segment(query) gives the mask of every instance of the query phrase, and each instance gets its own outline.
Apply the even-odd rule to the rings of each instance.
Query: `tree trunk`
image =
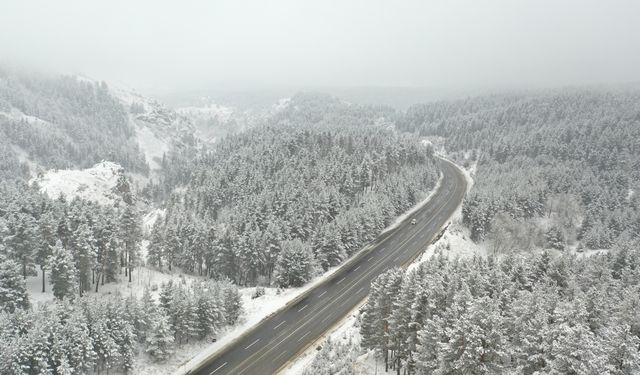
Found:
[[[388,372],[389,368],[389,362],[388,364],[389,354],[387,349],[384,350],[385,354],[385,372]]]

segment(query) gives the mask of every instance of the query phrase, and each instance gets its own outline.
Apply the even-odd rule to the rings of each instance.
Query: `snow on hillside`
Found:
[[[291,101],[291,98],[280,98],[273,106],[273,111],[276,112],[282,111],[288,107]]]
[[[37,182],[40,187],[42,192],[47,194],[51,198],[56,200],[62,193],[68,200],[77,197],[105,205],[110,205],[120,199],[114,192],[115,187],[119,178],[124,172],[123,168],[118,164],[112,162],[104,161],[90,168],[82,170],[51,170],[39,177],[30,180],[30,184]]]
[[[201,117],[215,118],[219,121],[223,123],[228,122],[234,112],[233,108],[212,103],[208,105],[203,107],[188,106],[190,107],[184,107],[177,109],[177,112],[186,116]]]
[[[193,125],[187,118],[168,108],[155,99],[143,95],[121,83],[113,82],[108,82],[109,91],[124,107],[129,113],[129,120],[135,131],[138,144],[145,157],[152,171],[160,168],[162,156],[168,152],[174,143],[180,143],[184,136],[190,137],[197,136],[197,132]],[[76,76],[77,79],[83,81],[98,82],[86,77]]]
[[[10,112],[0,111],[0,116],[3,116],[11,120],[18,121],[22,121],[34,125],[42,125],[46,126],[51,125],[51,123],[34,116],[24,114],[23,112],[15,108],[11,108]]]
[[[152,170],[161,168],[161,164],[162,156],[170,150],[170,143],[165,139],[160,138],[160,136],[155,134],[150,127],[136,123],[135,126],[136,135],[140,149],[142,150],[149,165]]]

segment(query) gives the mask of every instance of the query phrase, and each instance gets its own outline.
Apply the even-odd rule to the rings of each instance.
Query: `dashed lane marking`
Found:
[[[220,366],[211,372],[210,375],[214,374],[214,373],[222,368],[227,365],[228,362],[226,362],[224,363]]]
[[[308,335],[310,334],[310,331],[306,332],[303,336],[298,339],[298,343],[299,342],[303,339]]]
[[[260,341],[260,338],[257,339],[246,347],[245,346],[245,350],[249,349],[251,347],[256,344],[256,343]]]

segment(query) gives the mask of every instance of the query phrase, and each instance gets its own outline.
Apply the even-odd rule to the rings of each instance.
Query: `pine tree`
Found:
[[[91,290],[91,284],[90,275],[97,265],[97,253],[92,231],[86,223],[81,223],[72,234],[71,243],[70,245],[74,255],[74,259],[78,270],[78,276],[80,296],[82,296],[83,292]]]
[[[234,286],[228,285],[230,286],[225,287],[223,294],[224,314],[227,324],[231,325],[235,325],[243,311],[242,306],[241,296],[237,288]]]
[[[28,275],[34,274],[34,260],[38,246],[37,225],[32,216],[23,213],[19,213],[12,218],[8,223],[9,229],[9,235],[3,239],[10,258],[16,261],[21,265],[23,277],[25,280]]]
[[[202,292],[197,294],[197,309],[200,337],[203,338],[211,334],[215,335],[222,325],[223,325],[225,317],[222,304],[219,298],[219,290],[213,290],[218,287],[210,283]]]
[[[148,246],[147,255],[147,264],[157,267],[162,271],[163,263],[163,256],[165,252],[164,246],[165,244],[164,232],[164,228],[160,220],[156,220],[152,228],[150,241]]]
[[[174,340],[173,334],[167,318],[164,314],[158,313],[154,318],[151,328],[145,342],[147,347],[146,352],[153,356],[156,360],[161,361],[166,360],[172,352],[172,347]]]
[[[40,267],[42,274],[42,294],[46,291],[45,273],[48,266],[47,260],[51,254],[51,249],[55,244],[57,236],[56,218],[52,212],[44,212],[39,219],[38,223],[39,225],[39,236],[40,242],[37,251],[36,258],[36,262]]]
[[[61,300],[72,297],[75,293],[77,289],[77,269],[74,263],[73,256],[69,250],[63,247],[61,241],[57,241],[56,245],[53,247],[51,256],[48,262],[51,266],[51,282],[53,285],[53,293],[55,297]]]
[[[276,279],[280,287],[298,287],[309,281],[313,276],[315,272],[315,265],[313,255],[307,245],[301,241],[297,240],[283,241],[281,244],[281,250],[276,270]]]
[[[12,260],[0,260],[0,311],[3,311],[11,313],[19,309],[28,309],[30,306],[28,295],[25,282],[20,273],[20,265]]]
[[[139,254],[139,245],[142,235],[139,216],[134,206],[130,204],[126,204],[124,209],[120,218],[120,235],[123,241],[125,249],[124,259],[126,264],[125,267],[129,277],[129,282],[132,282],[132,274],[133,268],[137,265]]]

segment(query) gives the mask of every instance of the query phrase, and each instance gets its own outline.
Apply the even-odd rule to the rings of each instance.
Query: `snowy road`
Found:
[[[430,201],[417,211],[408,217],[398,226],[380,236],[372,247],[361,253],[346,264],[331,277],[262,322],[214,355],[189,374],[201,375],[242,374],[261,375],[277,373],[281,369],[293,358],[313,343],[326,331],[339,321],[367,296],[371,281],[384,271],[395,266],[403,266],[409,263],[426,248],[455,211],[462,200],[466,191],[466,180],[460,170],[451,163],[443,160],[440,165],[443,173],[442,183]],[[417,224],[409,224],[415,217]]]

